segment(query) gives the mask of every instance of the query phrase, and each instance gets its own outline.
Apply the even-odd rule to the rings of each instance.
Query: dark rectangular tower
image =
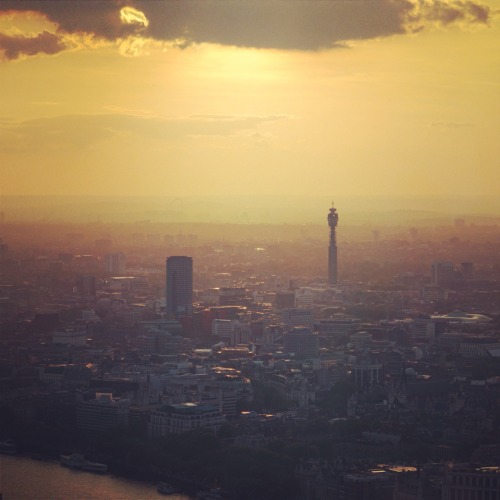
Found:
[[[167,258],[166,265],[166,309],[167,317],[176,318],[180,316],[192,314],[193,271],[193,263],[191,257],[183,256],[172,256]]]
[[[328,254],[328,280],[329,284],[337,284],[337,254],[336,231],[336,227],[338,223],[338,214],[332,203],[332,206],[329,211],[328,218],[328,224],[330,228],[330,234]]]

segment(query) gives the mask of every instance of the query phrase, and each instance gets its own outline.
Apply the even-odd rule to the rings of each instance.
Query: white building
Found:
[[[214,319],[212,322],[212,335],[219,338],[227,344],[225,345],[235,346],[241,344],[249,343],[251,336],[251,329],[250,324],[240,322],[239,320],[219,319]]]
[[[314,323],[314,318],[313,311],[309,309],[299,309],[296,308],[292,309],[284,309],[281,314],[282,321],[287,329],[290,329],[295,327],[302,326],[312,328]]]
[[[225,417],[219,409],[211,405],[192,403],[186,403],[182,404],[167,405],[152,412],[148,428],[148,434],[150,438],[155,438],[164,436],[170,433],[177,434],[202,428],[215,432],[220,428],[225,421]]]
[[[80,403],[77,408],[77,425],[79,429],[86,431],[101,432],[113,427],[120,426],[127,426],[129,414],[130,400],[118,398],[113,398],[112,393],[97,393],[95,399]]]
[[[427,317],[423,317],[421,318],[415,318],[410,325],[410,331],[414,342],[419,343],[433,341],[436,335],[436,323],[434,319]]]
[[[382,363],[375,363],[368,360],[360,360],[352,365],[352,371],[356,385],[361,388],[366,387],[371,387],[379,383],[379,376],[381,372],[382,368]]]
[[[372,336],[369,332],[365,331],[358,331],[360,332],[353,333],[350,338],[349,347],[359,350],[363,350],[371,346],[372,342]]]
[[[329,338],[335,339],[355,332],[361,323],[360,319],[345,315],[336,315],[329,318],[320,320],[319,325],[319,333]]]
[[[314,292],[308,288],[301,288],[296,290],[295,291],[295,303],[297,307],[303,307],[312,306],[314,302]]]
[[[211,288],[198,292],[198,300],[204,305],[210,306],[214,306],[219,305],[219,288]]]
[[[221,340],[225,340],[229,341],[231,337],[231,332],[233,328],[233,320],[225,319],[214,319],[212,322],[212,336],[220,338]]]
[[[101,318],[97,315],[94,309],[89,309],[87,310],[82,310],[82,320],[85,322],[97,323],[101,322]]]
[[[52,343],[57,344],[61,344],[75,346],[85,346],[86,342],[87,334],[85,329],[75,328],[66,328],[68,329],[59,330],[55,331],[52,338]]]

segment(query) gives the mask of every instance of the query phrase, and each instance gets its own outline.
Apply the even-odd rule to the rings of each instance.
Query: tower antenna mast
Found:
[[[328,251],[328,280],[329,284],[333,285],[337,283],[337,253],[336,230],[339,218],[338,214],[333,202],[332,201],[332,206],[329,211],[327,219],[330,230],[329,246]]]

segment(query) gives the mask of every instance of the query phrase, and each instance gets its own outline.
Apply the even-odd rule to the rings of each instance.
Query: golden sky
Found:
[[[499,169],[500,147],[500,0],[257,0],[9,1],[0,2],[0,195],[272,195],[389,196],[471,194],[477,196],[500,195]]]

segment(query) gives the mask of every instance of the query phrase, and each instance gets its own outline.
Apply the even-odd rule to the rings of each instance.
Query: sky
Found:
[[[500,0],[153,0],[0,1],[0,195],[185,196],[253,196],[390,197],[471,195],[479,200],[500,195],[499,169],[500,165]]]

